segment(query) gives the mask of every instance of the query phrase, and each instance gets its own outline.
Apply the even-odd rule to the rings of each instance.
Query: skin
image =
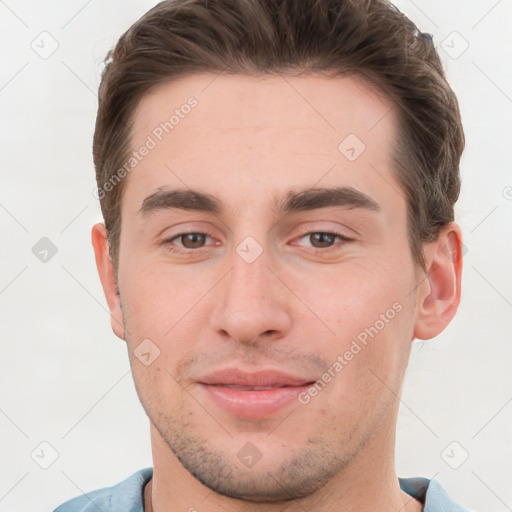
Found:
[[[118,279],[110,261],[104,224],[94,225],[91,239],[115,334],[127,343],[137,392],[151,422],[154,474],[149,491],[153,510],[263,511],[340,510],[420,511],[421,504],[400,490],[394,464],[395,431],[401,388],[413,338],[428,339],[440,333],[452,319],[460,300],[461,232],[455,222],[443,229],[436,241],[425,246],[427,274],[415,265],[407,239],[406,202],[392,173],[391,147],[398,128],[391,104],[370,85],[354,77],[327,78],[318,74],[295,77],[196,74],[162,85],[142,98],[134,118],[132,148],[139,148],[154,129],[193,94],[199,104],[129,173],[123,194]],[[250,372],[267,367],[316,380],[351,346],[352,341],[397,302],[402,308],[306,406],[298,402],[264,418],[242,419],[216,406],[197,384],[198,377],[231,365]],[[278,215],[273,198],[283,198],[291,190],[344,186],[359,190],[377,202],[381,211],[337,206]],[[144,199],[158,190],[193,189],[216,196],[222,203],[222,212],[216,213],[170,208],[140,213]],[[366,145],[366,150],[351,163],[337,147],[352,132]],[[262,247],[261,255],[250,264],[237,253],[236,247],[249,235]],[[160,356],[147,366],[136,358],[133,351],[146,338],[159,348]],[[236,455],[249,441],[262,456],[253,467],[246,467]],[[323,245],[310,233],[336,233],[351,239],[330,238]],[[205,233],[210,235],[199,242],[176,236],[184,232]],[[170,252],[171,247],[183,250],[184,254]]]

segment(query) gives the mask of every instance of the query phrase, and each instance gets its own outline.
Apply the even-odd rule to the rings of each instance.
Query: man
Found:
[[[123,35],[110,56],[100,87],[94,149],[99,196],[105,223],[93,226],[92,243],[115,334],[126,341],[137,392],[151,422],[153,465],[112,488],[92,492],[61,505],[56,511],[302,511],[463,511],[434,479],[397,479],[394,463],[394,440],[400,393],[413,338],[432,339],[449,324],[459,304],[462,262],[461,231],[452,214],[460,189],[459,166],[464,140],[457,101],[447,82],[431,39],[385,0],[170,0],[157,5]]]

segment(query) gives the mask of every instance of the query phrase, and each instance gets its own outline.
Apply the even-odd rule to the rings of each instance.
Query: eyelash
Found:
[[[200,232],[190,231],[192,232],[184,232],[167,239],[161,241],[162,245],[164,245],[169,252],[181,255],[191,255],[191,253],[200,253],[207,247],[203,247],[196,249],[180,249],[175,246],[172,246],[173,241],[187,235],[193,234],[202,235],[213,238],[209,232],[204,231]],[[318,234],[330,235],[338,238],[343,242],[349,242],[354,240],[339,233],[327,231],[307,231],[300,234],[298,238],[301,239],[309,235]],[[324,255],[333,251],[335,251],[340,248],[333,246],[325,248],[320,248],[310,247],[308,251],[314,255]]]

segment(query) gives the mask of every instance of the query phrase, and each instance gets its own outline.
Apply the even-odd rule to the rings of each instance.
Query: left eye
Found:
[[[309,239],[311,246],[318,249],[327,248],[331,247],[335,242],[337,238],[343,241],[348,241],[349,239],[340,234],[327,232],[312,232],[304,234],[300,237]]]

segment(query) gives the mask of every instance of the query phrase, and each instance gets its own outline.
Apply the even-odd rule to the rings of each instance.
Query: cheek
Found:
[[[322,353],[327,365],[337,365],[331,373],[344,374],[343,387],[352,390],[360,385],[359,379],[376,379],[372,371],[383,378],[394,378],[401,372],[409,353],[414,323],[414,307],[412,290],[414,286],[414,275],[401,270],[393,263],[389,266],[382,264],[354,265],[323,276],[313,275],[301,280],[298,294],[315,314],[311,321],[301,323],[307,339],[317,340],[316,351]]]
[[[176,417],[181,408],[181,401],[184,396],[180,384],[175,380],[171,366],[165,365],[165,359],[160,355],[153,363],[147,366],[143,364],[134,357],[131,362],[133,377],[137,393],[139,397],[140,401],[149,417],[154,418],[156,413],[160,411],[164,411],[172,417]]]
[[[208,293],[214,285],[215,281],[211,273],[203,272],[192,273],[186,270],[167,267],[163,265],[153,264],[141,269],[125,269],[127,278],[122,281],[122,296],[124,313],[130,324],[131,330],[144,337],[166,340],[175,337],[175,332],[185,329],[190,330],[197,312],[204,307],[204,300]]]
[[[134,268],[131,274],[126,269],[126,275],[130,276],[123,288],[122,298],[124,315],[129,330],[127,341],[136,388],[145,409],[161,402],[163,396],[169,398],[164,410],[178,414],[180,408],[180,401],[185,393],[176,378],[180,379],[178,362],[189,359],[197,350],[197,342],[209,316],[207,295],[214,284],[210,274],[196,272],[194,278],[188,272],[167,268],[163,265]],[[150,357],[143,357],[143,353],[149,353]],[[148,359],[152,362],[146,366]]]
[[[349,424],[356,425],[365,424],[368,418],[382,416],[399,393],[405,371],[410,350],[411,322],[408,316],[410,306],[396,302],[389,308],[384,310],[383,317],[373,315],[368,320],[365,314],[354,315],[341,324],[338,337],[334,342],[318,346],[318,351],[323,350],[325,362],[329,365],[328,371],[321,376],[320,381],[310,397],[305,395],[303,403],[311,401],[313,407],[319,407],[325,413],[338,417],[340,426]]]
[[[404,265],[402,271],[394,262],[386,266],[385,262],[370,262],[352,263],[345,265],[320,267],[314,272],[302,273],[301,277],[289,275],[287,279],[291,282],[296,293],[309,308],[310,314],[316,318],[315,322],[308,325],[315,327],[322,326],[323,331],[329,332],[329,340],[342,342],[354,338],[376,325],[378,331],[388,331],[398,327],[400,318],[408,315],[399,313],[409,307],[414,286],[414,278],[411,271],[410,276]]]

